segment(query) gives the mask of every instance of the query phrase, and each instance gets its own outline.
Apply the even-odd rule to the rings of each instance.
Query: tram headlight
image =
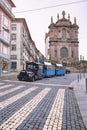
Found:
[[[30,77],[33,77],[33,73],[28,73],[29,78]]]
[[[33,75],[34,74],[29,74],[29,77],[32,77]]]

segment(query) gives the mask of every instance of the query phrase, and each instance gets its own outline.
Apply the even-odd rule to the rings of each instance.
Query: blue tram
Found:
[[[54,65],[49,62],[44,62],[43,69],[43,73],[44,77],[50,77],[55,76],[55,65]]]
[[[30,81],[34,81],[40,79],[44,78],[42,77],[46,77],[59,76],[67,74],[66,73],[66,69],[60,64],[58,64],[54,65],[49,62],[44,62],[44,64],[37,63],[31,62],[26,61],[26,69],[24,70],[20,70],[22,71],[18,74],[17,78],[20,80]]]
[[[61,64],[56,64],[55,67],[55,75],[57,76],[61,76],[66,74],[66,70],[64,66]]]

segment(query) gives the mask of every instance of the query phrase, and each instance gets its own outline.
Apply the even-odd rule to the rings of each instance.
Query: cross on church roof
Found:
[[[65,18],[65,11],[62,12],[63,18]]]

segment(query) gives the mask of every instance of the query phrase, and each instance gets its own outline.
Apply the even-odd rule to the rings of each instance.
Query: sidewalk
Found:
[[[71,83],[71,84],[74,88],[75,95],[78,103],[81,114],[83,118],[84,123],[87,129],[87,99],[86,86],[86,81],[87,75],[85,78],[81,78],[81,80],[79,80],[79,82],[76,80]]]
[[[5,79],[8,80],[6,79],[16,78],[18,74],[18,72],[11,72],[9,73],[2,73],[4,74],[0,75],[0,79]]]

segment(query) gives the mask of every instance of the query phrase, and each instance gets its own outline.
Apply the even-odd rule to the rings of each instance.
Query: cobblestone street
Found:
[[[0,82],[0,130],[86,130],[83,121],[77,102],[74,94],[73,89],[70,89],[64,85],[59,85],[51,84],[53,85],[43,83],[39,84],[31,83],[22,83],[18,82],[14,83],[8,82],[2,82],[4,81]]]

